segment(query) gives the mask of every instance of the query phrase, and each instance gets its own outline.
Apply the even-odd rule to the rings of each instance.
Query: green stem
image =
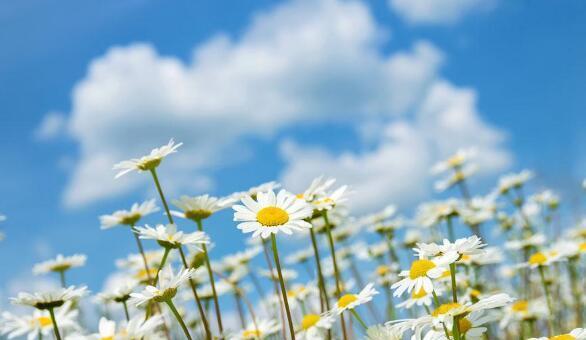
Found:
[[[359,315],[354,309],[350,309],[350,310],[352,314],[360,324],[363,328],[364,330],[368,329],[368,327],[361,317]]]
[[[457,292],[456,277],[456,267],[455,263],[451,263],[453,264],[450,264],[451,286],[452,284],[452,294],[453,302],[456,303],[458,302]]]
[[[568,262],[568,266],[571,283],[571,289],[573,293],[574,299],[574,305],[576,317],[576,327],[580,327],[583,323],[582,308],[582,301],[581,294],[579,286],[579,277],[578,272],[576,267],[577,259],[571,258]]]
[[[64,270],[60,270],[59,272],[60,278],[60,280],[62,288],[66,288],[66,287],[65,271]]]
[[[315,234],[313,228],[310,228],[310,233],[316,264],[318,275],[318,285],[325,303],[326,310],[321,310],[322,313],[330,309],[328,294],[325,286],[325,282],[322,270],[320,257],[316,239]]]
[[[164,253],[160,264],[159,265],[154,281],[153,286],[156,286],[158,282],[159,276],[160,273],[165,264],[170,251],[170,248],[165,248],[164,251]]]
[[[155,168],[154,168],[150,170],[158,192],[162,202],[168,218],[169,222],[169,223],[174,224],[174,221],[169,209],[168,205],[162,190],[160,184]]]
[[[127,321],[129,321],[130,320],[129,313],[126,300],[122,301],[122,302],[124,309],[126,320]]]
[[[295,340],[295,332],[292,318],[288,302],[287,293],[284,281],[282,274],[281,269],[277,247],[277,244],[275,234],[271,233],[271,238],[273,253],[279,279],[282,296],[285,307],[287,317],[288,321],[291,338],[293,340]]]
[[[455,240],[455,236],[453,228],[452,219],[449,215],[446,219],[447,226],[449,238],[451,242],[454,242]]]
[[[553,323],[552,321],[554,317],[554,313],[553,306],[551,300],[551,298],[545,277],[545,274],[543,266],[538,266],[538,268],[542,283],[546,297],[546,300],[549,312],[548,323],[548,328],[549,336],[553,336],[554,329],[553,327]]]
[[[49,308],[49,313],[52,321],[54,333],[56,340],[61,340],[60,332],[59,331],[53,308]]]
[[[434,302],[435,307],[438,308],[441,304],[437,295],[435,291],[436,290],[432,290],[432,294]]]
[[[216,290],[214,276],[212,270],[206,245],[204,243],[202,246],[203,249],[205,262],[208,273],[209,278],[214,300],[215,311],[218,325],[218,329],[222,337],[224,332],[223,327],[220,308]],[[202,222],[199,218],[197,222],[198,231],[203,232],[203,227]]]
[[[192,339],[187,327],[184,322],[181,316],[174,305],[171,299],[165,301],[173,313],[175,317],[179,323],[187,339],[192,340]]]
[[[141,255],[145,269],[148,281],[151,282],[152,278],[151,279],[151,274],[149,268],[148,263],[145,252],[138,234],[133,231],[134,225],[132,225],[131,228],[132,234],[133,234],[137,244],[137,247]]]
[[[208,322],[196,289],[195,282],[191,279],[189,279],[190,286],[192,290],[197,306],[200,316],[202,322],[205,330],[207,340],[211,340],[212,337]],[[189,269],[184,252],[181,246],[177,249],[179,249],[180,256],[185,269]]]
[[[339,299],[341,295],[341,291],[342,291],[340,274],[338,270],[336,255],[333,237],[331,230],[331,225],[330,225],[326,210],[324,210],[322,214],[323,214],[324,222],[327,234],[329,245],[333,263],[335,280],[336,282],[336,297]],[[340,314],[342,332],[343,334],[343,338],[344,340],[348,339],[343,314]]]

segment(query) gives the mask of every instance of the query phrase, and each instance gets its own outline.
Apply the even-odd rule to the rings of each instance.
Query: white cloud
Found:
[[[35,138],[39,140],[48,140],[53,138],[57,136],[62,133],[66,125],[67,120],[63,113],[57,112],[48,112],[43,118],[39,126],[34,133]]]
[[[389,6],[403,18],[408,22],[414,24],[453,24],[463,19],[466,15],[491,9],[495,5],[495,0],[388,0]]]
[[[173,175],[164,176],[165,187],[198,190],[213,188],[213,179],[206,176],[209,170],[247,157],[251,151],[241,142],[243,137],[273,138],[280,129],[302,122],[388,122],[390,117],[402,117],[413,111],[430,92],[430,86],[438,81],[437,72],[445,56],[429,42],[418,41],[408,50],[389,54],[384,52],[383,42],[388,32],[377,25],[364,3],[355,1],[322,0],[318,1],[300,0],[286,3],[255,17],[237,40],[221,34],[194,48],[193,58],[185,62],[171,56],[162,56],[148,43],[113,48],[91,62],[87,74],[75,86],[72,97],[72,106],[67,125],[68,133],[79,142],[79,155],[64,195],[66,206],[78,206],[145,187],[146,176],[126,176],[114,182],[111,166],[120,160],[141,155],[172,137],[185,143],[180,152],[167,159],[161,170]],[[411,136],[405,129],[419,132],[426,127],[406,121],[389,127],[386,138],[376,124],[358,126],[364,133],[368,133],[370,142],[380,146],[379,154],[348,156],[344,158],[348,173],[360,170],[359,162],[366,156],[379,175],[390,174],[381,158],[400,158],[418,169],[429,162],[425,142]],[[292,159],[304,158],[292,145],[286,153]],[[292,181],[296,176],[292,166],[285,177]],[[406,174],[404,170],[393,170],[392,175],[401,177]],[[347,176],[352,179],[367,175],[363,172]],[[374,182],[368,186],[380,190]]]
[[[493,174],[506,168],[511,163],[511,154],[503,147],[504,133],[481,120],[476,109],[476,96],[474,90],[457,88],[442,80],[437,80],[430,86],[411,119],[394,120],[382,126],[376,134],[379,138],[378,143],[374,149],[362,153],[350,152],[335,154],[322,148],[300,146],[290,141],[285,141],[282,145],[282,153],[287,163],[282,175],[282,179],[286,187],[300,191],[308,184],[311,179],[322,174],[336,177],[340,183],[350,184],[355,192],[351,207],[356,213],[380,208],[390,203],[406,205],[428,197],[431,189],[429,170],[434,162],[447,156],[461,147],[475,147],[478,151],[476,162],[480,167],[479,176]]]

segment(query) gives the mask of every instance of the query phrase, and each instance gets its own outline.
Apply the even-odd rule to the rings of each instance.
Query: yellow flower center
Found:
[[[520,300],[511,305],[511,309],[516,312],[524,312],[528,311],[528,301],[524,300]]]
[[[257,212],[257,218],[259,223],[266,227],[272,227],[282,225],[289,221],[289,214],[284,210],[280,208],[276,207],[266,207]]]
[[[432,316],[436,317],[447,313],[454,309],[461,307],[462,305],[458,303],[446,303],[448,304],[443,304],[438,307],[437,309],[432,312]]]
[[[158,167],[162,160],[162,158],[156,158],[152,159],[147,159],[142,161],[138,164],[137,165],[138,169],[145,171],[154,169],[157,167]]]
[[[473,297],[477,297],[476,298],[480,296],[481,294],[481,292],[479,290],[473,289],[470,291],[470,295]]]
[[[109,336],[107,337],[101,337],[100,340],[114,340],[114,336]]]
[[[423,259],[419,260],[417,260],[412,263],[410,270],[409,276],[412,280],[417,278],[426,276],[428,271],[436,267],[435,263],[429,260]]]
[[[470,260],[472,258],[468,255],[465,254],[461,256],[459,260],[461,262],[465,262]]]
[[[321,318],[319,315],[315,314],[308,314],[303,317],[301,325],[303,330],[306,330],[314,326]]]
[[[133,225],[135,224],[140,220],[142,216],[138,213],[133,213],[135,214],[128,215],[123,217],[120,221],[121,224],[126,225]]]
[[[344,308],[348,306],[350,304],[358,300],[358,296],[354,294],[347,294],[343,296],[338,300],[338,305],[340,308]]]
[[[445,270],[447,271],[443,271],[440,277],[441,278],[449,278],[451,277],[451,273],[450,270]]]
[[[427,292],[422,288],[417,291],[413,290],[412,294],[412,298],[415,299],[419,299],[425,297],[427,294]]]
[[[387,275],[390,271],[390,268],[387,266],[383,265],[376,267],[376,271],[379,276],[383,276]]]
[[[149,270],[148,274],[146,269],[142,269],[136,272],[137,273],[133,276],[137,279],[141,281],[148,279],[150,274],[151,279],[152,278],[155,277],[157,272],[157,268],[149,268]]]
[[[534,254],[529,258],[529,263],[532,265],[543,265],[546,263],[547,259],[547,257],[542,252],[538,252]]]
[[[245,330],[242,334],[243,337],[246,338],[255,338],[260,337],[262,336],[262,332],[259,330]]]
[[[569,334],[564,334],[562,335],[554,336],[549,338],[549,339],[554,340],[573,340],[577,339],[573,336]]]
[[[38,317],[36,320],[41,327],[45,327],[53,324],[50,318],[45,316],[40,316],[42,317]]]
[[[586,252],[586,242],[584,242],[580,244],[579,247],[580,252]]]
[[[461,333],[461,334],[465,334],[466,332],[472,328],[472,324],[469,320],[465,318],[458,319],[459,329]]]

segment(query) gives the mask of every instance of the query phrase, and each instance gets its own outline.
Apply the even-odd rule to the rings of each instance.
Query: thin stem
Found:
[[[432,294],[434,302],[435,307],[437,308],[441,305],[438,297],[435,291],[436,290],[432,290]]]
[[[202,322],[205,330],[206,335],[206,339],[211,340],[212,337],[208,322],[196,289],[195,283],[192,279],[188,279],[195,299],[200,316]],[[181,259],[185,269],[189,269],[183,249],[180,247],[178,247]]]
[[[273,266],[269,254],[265,240],[262,240],[263,251],[269,270],[274,289],[275,295],[278,299],[279,303],[279,311],[281,322],[281,330],[282,338],[286,340],[286,331],[284,319],[284,311],[283,313],[284,308],[282,299],[279,295],[279,289],[277,281],[278,281],[274,274]]]
[[[174,221],[169,209],[168,205],[160,185],[157,174],[155,168],[154,168],[150,170],[158,192],[159,194],[165,210],[169,221],[169,223],[174,224]]]
[[[360,324],[363,328],[364,330],[368,329],[368,327],[361,317],[359,315],[354,309],[350,309],[350,310],[352,314]]]
[[[168,305],[175,317],[179,323],[187,339],[192,340],[192,339],[187,327],[184,322],[181,316],[174,305],[171,299],[165,301],[167,305]]]
[[[121,302],[123,305],[124,310],[126,319],[126,321],[129,321],[130,320],[129,313],[126,300],[125,300]]]
[[[214,276],[212,270],[206,245],[204,243],[202,247],[204,254],[205,262],[212,290],[217,321],[220,334],[222,337],[224,332],[222,323],[221,314],[220,308],[216,291]],[[202,221],[199,218],[197,221],[197,226],[199,231],[203,231]]]
[[[453,242],[455,241],[455,236],[453,228],[452,218],[449,215],[446,219],[447,228],[450,241]]]
[[[160,273],[165,264],[170,251],[170,248],[166,248],[165,247],[164,252],[161,262],[158,267],[157,272],[155,277],[153,286],[156,286],[158,282],[159,276]]]
[[[287,293],[285,286],[284,280],[282,275],[278,252],[277,248],[277,244],[275,234],[271,233],[271,238],[273,253],[279,279],[282,296],[285,307],[287,317],[288,321],[291,338],[293,340],[295,340],[295,332],[292,318],[288,302]]]
[[[66,286],[65,271],[63,270],[59,270],[60,280],[62,288],[66,288]]]
[[[571,288],[574,298],[574,305],[576,317],[576,327],[580,327],[583,323],[582,308],[582,302],[581,294],[579,286],[579,277],[578,272],[576,268],[577,259],[571,258],[568,262],[568,266],[571,283]]]
[[[246,328],[246,323],[245,321],[243,308],[241,300],[240,301],[239,294],[235,292],[234,296],[237,308],[239,319],[241,326],[242,330]]]
[[[456,267],[455,263],[451,263],[450,266],[451,283],[452,287],[452,298],[454,303],[457,303],[458,301],[457,293],[456,278]]]
[[[554,332],[552,320],[554,317],[553,305],[552,305],[550,292],[546,282],[544,270],[543,266],[538,266],[538,268],[542,283],[545,292],[546,298],[546,300],[549,312],[548,323],[548,328],[549,336],[553,336],[553,330]]]
[[[325,303],[326,310],[330,310],[329,300],[325,286],[325,282],[321,266],[321,262],[318,248],[314,230],[310,227],[310,235],[312,243],[314,254],[317,269],[318,277],[318,285],[324,301]],[[325,312],[322,304],[322,308],[321,313]]]
[[[327,233],[328,240],[334,268],[334,273],[336,284],[336,297],[339,299],[341,295],[341,291],[342,291],[340,274],[338,269],[335,249],[333,237],[331,230],[331,225],[330,225],[326,210],[324,210],[323,213],[324,222]],[[347,334],[343,314],[340,314],[341,326],[343,335],[343,339],[346,340],[347,338]]]
[[[149,268],[148,263],[145,252],[138,234],[133,231],[134,225],[132,225],[131,228],[132,234],[133,234],[137,244],[137,246],[142,258],[148,280],[150,283],[152,279],[151,274]]]
[[[60,332],[59,331],[53,308],[48,308],[50,316],[53,326],[54,333],[56,340],[61,340]]]

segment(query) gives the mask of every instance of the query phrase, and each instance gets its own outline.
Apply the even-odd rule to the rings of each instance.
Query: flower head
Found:
[[[87,287],[83,286],[77,289],[74,285],[67,288],[63,288],[53,291],[38,293],[40,292],[32,293],[20,292],[16,298],[11,298],[11,302],[14,304],[31,306],[41,310],[53,309],[61,306],[68,301],[76,300],[83,296],[87,293]]]
[[[245,233],[253,232],[253,237],[261,236],[262,238],[266,238],[281,231],[287,234],[291,234],[295,230],[302,230],[311,228],[311,224],[304,220],[311,216],[313,211],[312,207],[303,200],[298,199],[293,195],[281,189],[277,195],[273,191],[263,192],[258,192],[256,200],[249,196],[243,197],[241,201],[244,205],[234,205],[234,220],[240,222],[237,227]]]
[[[81,254],[77,254],[70,256],[66,257],[59,253],[56,258],[51,260],[36,264],[33,268],[33,273],[37,275],[52,272],[64,272],[72,268],[77,267],[81,267],[85,265],[86,260],[86,256]]]
[[[144,227],[135,227],[135,229],[141,239],[152,239],[157,241],[163,248],[177,248],[183,245],[188,245],[201,251],[200,246],[208,244],[210,243],[209,237],[204,233],[206,232],[197,231],[190,233],[184,233],[181,231],[177,231],[175,224],[164,225],[160,224],[153,228],[147,225]]]
[[[177,207],[182,210],[181,212],[177,211],[170,211],[175,216],[192,220],[197,222],[207,218],[214,213],[227,207],[236,200],[231,198],[223,199],[206,195],[192,197],[188,196],[183,196],[179,199],[172,202]]]
[[[114,178],[118,178],[132,171],[148,171],[153,170],[160,165],[160,164],[165,157],[175,152],[183,143],[176,144],[172,138],[168,143],[168,144],[152,150],[150,154],[139,158],[135,158],[128,160],[122,161],[114,165],[113,170],[120,170]]]
[[[119,210],[109,215],[104,215],[100,216],[101,229],[108,229],[115,226],[122,225],[128,226],[132,226],[138,223],[142,217],[146,216],[159,210],[155,203],[155,199],[151,199],[144,202],[140,204],[136,203],[133,204],[130,210]]]
[[[338,315],[347,310],[353,309],[358,306],[366,303],[372,300],[373,296],[378,294],[378,291],[374,287],[374,283],[369,283],[357,294],[353,294],[349,293],[344,295],[339,298],[334,307],[334,310]]]
[[[150,301],[163,302],[172,299],[176,294],[179,287],[186,282],[192,277],[196,269],[183,269],[175,275],[170,265],[162,269],[158,280],[157,287],[150,285],[146,286],[142,292],[138,293],[131,293],[131,303],[137,306],[141,305]]]

